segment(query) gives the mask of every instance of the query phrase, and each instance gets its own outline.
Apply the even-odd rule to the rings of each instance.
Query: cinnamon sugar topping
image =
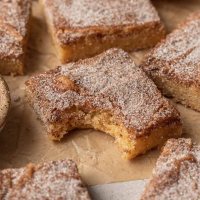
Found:
[[[92,32],[96,32],[100,27],[101,29],[115,27],[119,26],[140,25],[147,23],[160,22],[158,15],[155,9],[152,5],[149,0],[91,0],[42,0],[44,1],[46,13],[50,21],[54,28],[55,33],[62,42],[65,42],[80,37],[83,33],[84,29],[93,28],[88,31],[86,29],[88,35]]]
[[[85,27],[102,25],[105,26],[124,25],[149,22],[159,20],[157,13],[151,4],[150,1],[146,0],[98,0],[99,1],[93,0],[45,0],[47,6],[48,5],[51,12],[55,18],[56,25],[60,25],[60,21],[64,23],[70,27]]]
[[[118,49],[111,49],[91,59],[82,60],[64,65],[52,71],[31,78],[27,83],[28,92],[31,96],[32,105],[40,117],[47,127],[52,123],[70,119],[70,114],[68,111],[75,107],[84,111],[83,113],[101,111],[108,111],[128,129],[134,129],[135,133],[134,137],[140,136],[148,132],[147,130],[156,126],[168,123],[180,121],[179,115],[175,108],[163,97],[161,95],[154,83],[149,79],[147,77],[143,71],[136,67],[129,55],[122,50]],[[64,81],[60,82],[60,80],[64,80],[63,77],[66,77],[69,81]],[[84,118],[84,114],[83,116],[79,116],[79,118]],[[73,85],[70,90],[69,85]],[[63,87],[59,86],[62,82]]]
[[[157,162],[153,173],[153,177],[148,184],[144,193],[141,199],[144,200],[148,199],[149,200],[153,199],[154,200],[164,200],[168,199],[187,200],[189,199],[194,200],[198,200],[200,197],[200,147],[192,144],[191,139],[185,139],[179,138],[181,139],[170,139],[165,146],[162,153]]]
[[[199,66],[200,58],[200,36],[199,38],[200,30],[200,13],[195,13],[183,24],[176,30],[167,36],[166,40],[158,45],[150,54],[148,60],[147,65],[143,68],[148,72],[152,73],[155,71],[159,76],[163,76],[169,79],[175,79],[179,82],[185,84],[192,84],[200,86],[200,64]]]
[[[52,199],[66,199],[89,200],[90,198],[86,189],[81,180],[75,163],[70,160],[65,161],[52,161],[48,163],[36,165],[31,164],[26,166],[25,168],[15,169],[5,169],[0,172],[0,197],[2,200],[13,199],[24,199],[28,200],[37,199],[43,200]]]
[[[0,58],[12,58],[14,59],[18,57],[23,54],[23,41],[27,34],[27,26],[29,18],[30,13],[31,1],[29,0],[1,0],[0,3],[0,13],[1,11],[0,18]]]

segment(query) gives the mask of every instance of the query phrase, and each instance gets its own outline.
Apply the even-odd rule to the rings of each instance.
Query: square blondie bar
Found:
[[[152,47],[165,36],[165,31],[157,12],[149,0],[91,0],[42,0],[48,26],[57,50],[57,53],[62,63],[63,63],[93,56],[113,47],[121,48],[127,51]]]
[[[171,137],[179,137],[182,132],[182,126],[179,113],[171,103],[161,95],[155,84],[149,79],[143,71],[134,64],[134,62],[127,53],[119,49],[111,49],[95,57],[67,64],[45,73],[34,76],[26,82],[27,99],[38,115],[46,127],[49,137],[54,140],[60,140],[66,133],[75,128],[93,128],[109,134],[114,137],[121,149],[125,158],[130,159],[140,154],[144,153],[148,150],[161,144]]]
[[[27,44],[29,30],[30,28],[31,3],[31,0],[0,0],[0,13],[1,11],[0,18],[0,74],[9,75],[7,74],[22,75],[24,72],[25,60]]]
[[[146,61],[141,66],[144,71],[151,77],[164,94],[168,96],[173,97],[175,101],[187,106],[195,110],[200,111],[200,36],[199,38],[200,30],[200,12],[198,12],[193,14],[175,30],[167,36],[168,37],[159,44],[151,51],[147,57]]]
[[[179,200],[198,200],[200,197],[200,176],[199,178],[200,170],[200,146],[192,143],[191,139],[180,138],[178,139],[171,139],[167,141],[166,145],[165,145],[161,154],[157,161],[156,165],[153,172],[153,175],[146,187],[144,192],[140,200],[170,200],[174,199]]]
[[[52,161],[48,163],[38,164],[29,164],[25,167],[16,169],[5,169],[0,172],[0,200],[31,200],[35,199],[42,200],[56,200],[60,199],[73,200],[90,200],[90,198],[87,189],[83,183],[78,172],[77,166],[73,161],[69,160],[61,160],[57,161]]]

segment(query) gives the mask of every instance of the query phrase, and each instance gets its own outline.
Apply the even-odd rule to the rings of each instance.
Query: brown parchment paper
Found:
[[[77,130],[72,132],[68,135],[60,142],[52,142],[47,138],[43,127],[33,111],[25,101],[24,95],[24,82],[32,75],[55,67],[60,64],[56,56],[52,42],[47,30],[41,7],[37,1],[33,1],[33,17],[30,40],[28,48],[28,54],[26,75],[14,77],[7,76],[5,78],[10,88],[12,100],[12,105],[4,131],[0,135],[0,169],[11,167],[20,167],[30,162],[39,163],[46,161],[61,159],[70,158],[76,161],[84,181],[90,185],[137,179],[149,178],[151,174],[152,169],[159,154],[159,150],[153,150],[142,156],[140,156],[131,161],[126,161],[121,158],[121,154],[117,146],[114,142],[113,138],[103,133],[92,130]],[[172,31],[177,25],[181,21],[193,11],[200,8],[200,0],[154,0],[153,2],[158,10],[161,17],[167,28],[168,32]],[[184,126],[184,136],[192,137],[194,141],[200,144],[200,113],[187,109],[180,105],[176,105],[180,111]],[[134,60],[139,64],[142,60],[144,55],[147,51],[132,53]]]

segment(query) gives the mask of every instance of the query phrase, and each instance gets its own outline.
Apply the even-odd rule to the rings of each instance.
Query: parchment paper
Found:
[[[140,156],[131,161],[126,161],[121,158],[121,153],[114,142],[113,138],[103,133],[92,130],[77,130],[72,132],[68,135],[60,142],[52,142],[47,137],[44,129],[34,112],[25,101],[24,96],[24,82],[32,75],[55,67],[60,64],[55,54],[54,48],[46,26],[41,7],[37,1],[33,2],[33,17],[32,28],[28,50],[28,54],[26,76],[9,77],[5,77],[11,90],[12,102],[12,107],[8,117],[7,124],[4,130],[0,135],[0,168],[15,167],[20,167],[30,162],[39,163],[52,160],[71,158],[77,162],[81,174],[85,182],[90,185],[130,180],[149,178],[156,160],[159,154],[159,150],[153,150],[142,156]],[[195,10],[200,9],[200,1],[196,0],[155,0],[153,1],[159,12],[161,17],[169,32],[175,28],[178,22],[182,21],[188,14]],[[177,105],[184,123],[184,136],[188,137],[192,137],[194,141],[200,144],[200,113],[191,110],[179,105]],[[137,64],[141,62],[144,54],[148,51],[131,53]]]

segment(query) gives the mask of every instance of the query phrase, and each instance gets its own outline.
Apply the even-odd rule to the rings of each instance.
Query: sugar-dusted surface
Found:
[[[15,77],[7,76],[5,78],[10,87],[12,100],[12,109],[4,131],[0,135],[0,168],[20,167],[29,162],[40,163],[52,160],[65,159],[66,155],[78,164],[81,175],[86,183],[92,185],[148,178],[152,175],[152,169],[155,165],[159,151],[156,149],[146,154],[135,159],[132,162],[123,160],[119,154],[118,148],[110,136],[94,130],[77,130],[67,135],[62,142],[56,143],[52,142],[45,137],[46,131],[37,119],[35,114],[31,108],[24,101],[24,82],[29,78],[26,76]],[[29,46],[30,61],[27,68],[27,76],[44,71],[59,65],[60,63],[55,54],[55,49],[47,32],[43,15],[42,8],[37,1],[33,1],[33,18],[31,36]],[[186,16],[192,11],[196,9],[200,9],[200,2],[196,0],[172,0],[152,0],[162,17],[163,21],[170,31],[176,27],[178,22],[183,21]],[[198,132],[200,129],[200,113],[194,111],[190,109],[185,108],[181,105],[177,105],[183,119],[184,133],[198,143],[200,143],[200,136]],[[143,60],[144,52],[132,54],[136,60]],[[20,100],[14,101],[18,96]],[[76,151],[76,146],[79,149]]]
[[[158,76],[167,78],[175,80],[180,83],[187,84],[185,85],[191,84],[195,85],[200,86],[200,64],[199,66],[200,58],[200,36],[199,38],[200,30],[200,13],[196,12],[191,16],[189,18],[186,22],[180,25],[179,28],[167,36],[166,40],[160,43],[149,55],[147,63],[144,68],[147,72],[152,74],[156,73]]]
[[[101,25],[106,26],[110,26],[134,24],[141,24],[154,21],[159,21],[159,18],[155,9],[152,5],[149,0],[136,0],[138,1],[132,0],[44,0],[46,5],[49,7],[49,10],[52,14],[54,18],[54,22],[56,26],[61,26],[66,25],[67,27],[78,28],[98,26]]]
[[[186,200],[198,200],[200,197],[200,146],[193,145],[191,139],[185,139],[181,138],[179,139],[170,139],[166,144],[156,164],[156,166],[153,172],[153,177],[150,182],[147,186],[142,198],[142,200],[150,199],[159,200],[169,199]]]
[[[138,137],[148,133],[151,128],[160,126],[179,121],[179,115],[175,108],[162,96],[154,84],[145,74],[142,70],[137,67],[127,53],[119,49],[111,49],[95,57],[61,66],[55,70],[32,77],[27,83],[27,88],[30,93],[33,106],[41,119],[47,126],[51,123],[70,119],[71,115],[66,112],[74,107],[81,109],[85,112],[106,111],[110,112],[114,117],[128,129],[135,129],[135,135],[131,135],[130,137]],[[78,118],[82,118],[85,116],[78,116]]]
[[[149,0],[90,0],[43,0],[46,13],[49,18],[50,22],[55,29],[55,33],[58,37],[60,41],[64,42],[71,41],[77,38],[79,38],[83,35],[90,34],[100,29],[102,33],[102,31],[107,28],[110,33],[113,31],[110,29],[119,26],[127,26],[127,32],[130,25],[131,26],[142,25],[155,22],[161,22],[155,9],[152,5]],[[90,31],[87,31],[88,28],[91,28]],[[87,33],[83,33],[85,29]]]
[[[29,200],[36,199],[46,199],[44,200],[51,199],[88,200],[90,199],[89,195],[86,188],[82,182],[78,173],[77,166],[73,161],[69,160],[62,160],[58,161],[52,161],[48,163],[40,164],[38,165],[30,164],[23,168],[15,169],[5,169],[0,172],[0,197],[2,200],[13,199],[25,199]]]
[[[27,25],[29,18],[30,13],[31,1],[29,0],[1,0],[0,3],[0,13],[1,11],[0,18],[0,58],[2,59],[6,58],[10,58],[14,59],[19,57],[20,56],[24,53],[23,50],[23,41],[27,34]]]

